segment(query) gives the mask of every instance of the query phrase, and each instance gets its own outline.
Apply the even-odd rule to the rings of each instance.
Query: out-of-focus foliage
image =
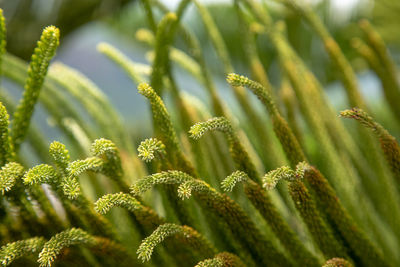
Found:
[[[120,10],[129,3],[135,2],[131,0],[64,0],[51,0],[47,1],[33,0],[14,0],[12,1],[1,1],[0,6],[5,12],[5,16],[7,20],[8,36],[8,51],[24,59],[28,59],[33,49],[38,36],[38,32],[44,27],[48,25],[56,25],[62,32],[63,37],[80,27],[89,22],[100,19]]]

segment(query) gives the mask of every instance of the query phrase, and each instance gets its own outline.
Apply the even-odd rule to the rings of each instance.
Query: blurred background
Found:
[[[136,91],[136,86],[122,71],[96,50],[96,45],[104,41],[112,44],[125,53],[136,62],[148,64],[148,53],[151,49],[146,45],[136,40],[135,34],[138,29],[148,26],[141,1],[129,0],[0,0],[0,6],[4,11],[7,27],[7,51],[27,61],[30,57],[43,28],[48,25],[55,25],[61,29],[62,41],[55,60],[60,61],[80,71],[96,83],[109,97],[111,101],[124,116],[126,127],[141,128],[139,135],[145,134],[148,129],[150,116],[146,101]],[[367,18],[373,23],[384,39],[396,61],[399,60],[400,36],[398,32],[400,24],[400,1],[392,0],[333,0],[329,1],[303,0],[312,4],[357,71],[362,89],[368,101],[378,109],[382,97],[379,82],[373,73],[367,70],[365,61],[361,60],[353,49],[350,42],[352,37],[361,35],[357,22],[362,18]],[[331,63],[320,40],[298,16],[272,1],[265,0],[273,16],[286,22],[288,37],[293,46],[324,85],[331,101],[337,109],[346,108],[341,83],[336,81],[337,76],[332,70]],[[246,55],[239,38],[237,20],[231,1],[219,0],[203,0],[210,10],[227,44],[238,72],[249,75],[249,68],[244,64]],[[184,15],[184,23],[195,32],[201,43],[208,65],[215,77],[219,92],[233,109],[236,105],[224,77],[223,69],[215,54],[196,9],[192,5]],[[261,57],[273,84],[279,86],[277,57],[267,38],[261,36],[258,40]],[[180,88],[198,97],[206,102],[205,92],[193,79],[176,65],[174,71]],[[175,9],[179,0],[162,0],[171,11]],[[179,36],[174,44],[180,48]],[[40,110],[35,116],[40,118]],[[161,14],[156,13],[159,19]]]

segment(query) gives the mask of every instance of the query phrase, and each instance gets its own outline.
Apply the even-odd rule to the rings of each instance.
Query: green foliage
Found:
[[[24,172],[24,168],[18,163],[14,162],[10,162],[3,166],[0,171],[0,190],[2,194],[3,195],[12,188],[17,181],[19,179],[23,176]]]
[[[77,228],[72,228],[65,231],[59,233],[55,235],[48,241],[44,244],[42,249],[39,254],[38,263],[42,266],[52,266],[54,262],[63,250],[71,246],[78,245],[84,245],[88,247],[101,247],[104,252],[108,250],[122,250],[124,249],[115,244],[103,238],[98,238],[89,234],[81,229]]]
[[[9,243],[1,247],[0,254],[0,261],[3,266],[7,266],[11,264],[15,260],[21,257],[34,253],[38,253],[42,248],[45,243],[45,239],[42,237],[35,237],[24,240],[17,241],[15,242]]]
[[[224,252],[217,254],[214,258],[205,260],[200,262],[195,266],[198,267],[224,267],[222,266],[236,267],[245,266],[245,264],[235,255],[230,253]]]
[[[42,86],[45,78],[50,61],[54,55],[59,43],[59,29],[53,26],[49,26],[43,30],[41,38],[36,47],[29,66],[28,74],[28,78],[26,81],[24,94],[15,112],[13,121],[11,134],[14,146],[17,151],[26,134],[28,129],[30,120]]]
[[[0,160],[1,167],[2,166],[7,162],[13,159],[14,155],[13,147],[12,144],[9,132],[9,116],[6,109],[3,105],[4,104],[0,104],[0,128],[1,144],[0,153],[1,153]]]
[[[352,267],[353,265],[344,259],[340,258],[333,258],[329,260],[322,266],[325,267]]]
[[[95,84],[82,74],[60,63],[50,64],[59,42],[59,31],[55,26],[46,27],[28,65],[5,51],[5,22],[0,9],[0,72],[2,80],[6,80],[0,93],[0,264],[5,265],[37,262],[42,266],[222,266],[398,266],[400,262],[400,147],[394,136],[399,128],[398,104],[399,94],[396,66],[380,36],[367,21],[360,22],[361,34],[352,43],[380,80],[385,97],[383,108],[388,115],[376,114],[379,124],[369,114],[376,113],[375,107],[363,99],[352,63],[311,7],[292,0],[277,1],[283,13],[269,14],[269,5],[250,0],[235,1],[233,16],[237,16],[241,46],[249,57],[239,68],[252,74],[251,78],[233,73],[236,68],[222,32],[208,8],[196,1],[181,1],[175,13],[156,0],[142,2],[150,28],[136,31],[136,37],[152,50],[148,64],[136,63],[110,44],[102,43],[96,48],[125,72],[149,102],[153,121],[153,137],[140,142],[134,138],[142,132],[131,132],[108,99]],[[342,83],[348,103],[355,108],[340,112],[340,116],[357,120],[363,127],[342,123],[331,106],[317,77],[287,36],[290,26],[274,19],[288,10],[309,24],[312,33],[318,36],[332,63],[331,75]],[[200,18],[238,105],[238,110],[230,110],[219,95],[203,45],[182,18],[190,2],[196,7],[192,11]],[[209,99],[209,106],[180,90],[175,66],[180,67],[203,87]],[[48,142],[43,129],[30,122],[35,108],[39,101],[64,142]],[[279,62],[271,83],[261,42],[266,34]],[[10,83],[25,91],[17,106],[7,92]],[[21,145],[25,141],[33,153],[29,156]],[[246,87],[260,102],[247,95]],[[257,108],[260,103],[265,107],[266,113]]]
[[[292,181],[296,179],[302,179],[304,175],[305,171],[305,170],[309,168],[306,162],[302,162],[298,163],[295,170],[293,170],[289,167],[285,166],[271,171],[266,174],[263,178],[263,187],[264,187],[268,190],[275,188],[275,187],[280,180],[283,180]]]
[[[204,258],[215,253],[215,248],[200,234],[195,230],[190,227],[186,226],[182,226],[170,223],[166,223],[161,225],[148,237],[143,240],[137,251],[138,257],[141,261],[146,261],[150,260],[153,251],[156,246],[161,243],[165,239],[171,236],[177,236],[183,240],[182,245],[187,245],[189,246],[198,253],[203,254]]]
[[[110,194],[105,195],[99,199],[94,203],[95,209],[98,212],[102,214],[106,214],[110,209],[116,206],[125,208],[135,214],[137,220],[143,225],[152,228],[162,223],[163,223],[163,219],[159,217],[157,213],[152,209],[141,204],[137,199],[130,195],[125,193],[120,192],[122,193]]]
[[[351,118],[356,120],[366,127],[371,129],[377,136],[379,138],[380,144],[386,159],[391,168],[399,189],[400,181],[400,147],[398,143],[394,137],[378,123],[374,121],[372,117],[368,115],[365,111],[360,109],[354,108],[350,110],[341,111],[340,116],[346,118]]]
[[[224,179],[221,183],[221,188],[225,191],[232,191],[235,186],[238,182],[247,181],[248,177],[247,176],[244,172],[238,171],[236,171]]]
[[[165,145],[160,141],[154,138],[150,138],[141,142],[138,148],[138,153],[139,151],[138,157],[147,162],[151,161],[155,158],[161,158],[166,155],[165,149]]]

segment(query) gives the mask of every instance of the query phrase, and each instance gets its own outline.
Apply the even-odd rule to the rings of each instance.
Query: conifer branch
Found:
[[[226,118],[222,117],[215,117],[217,118],[212,118],[208,120],[205,122],[201,122],[197,123],[190,128],[189,132],[191,137],[195,139],[198,139],[202,137],[205,133],[209,131],[213,131],[217,130],[222,132],[226,134],[230,137],[233,135],[233,130],[232,126],[228,120]]]
[[[147,162],[149,162],[156,158],[156,159],[160,159],[165,156],[166,152],[165,150],[165,146],[162,142],[155,138],[149,138],[141,142],[138,148],[138,157]]]
[[[350,118],[354,119],[359,122],[366,127],[371,129],[379,138],[384,138],[393,139],[393,137],[389,137],[390,135],[381,125],[374,121],[372,117],[366,112],[361,109],[357,108],[354,108],[350,110],[345,110],[340,112],[340,117],[346,118]]]
[[[342,258],[333,258],[329,260],[321,267],[353,267],[353,264],[352,264],[346,260]]]
[[[24,183],[30,185],[41,184],[45,183],[56,187],[60,186],[60,179],[61,179],[58,175],[55,169],[51,166],[47,164],[41,164],[29,169],[25,174],[23,178]]]
[[[326,206],[334,206],[335,210],[328,210],[330,218],[334,220],[338,220],[338,216],[334,214],[339,211],[345,218],[349,217],[344,215],[347,213],[335,197],[336,194],[333,189],[322,175],[318,176],[316,172],[320,173],[315,169],[314,168],[308,173],[314,173],[313,177],[319,177],[318,182],[311,183],[314,192],[318,192],[319,200],[324,202]],[[305,160],[304,153],[299,149],[293,149],[299,146],[296,139],[288,127],[277,127],[276,134],[280,141],[285,151],[285,153],[292,165],[296,165],[299,162]],[[347,227],[353,227],[358,230],[354,232],[355,239],[351,238],[347,239],[356,253],[360,253],[360,250],[365,250],[369,251],[368,255],[371,255],[370,259],[378,264],[386,264],[376,249],[358,228],[351,220],[347,220],[341,227],[348,229]],[[361,246],[355,244],[361,244],[361,240],[365,240],[365,245]],[[328,195],[332,197],[327,199],[326,192],[332,192]],[[320,139],[324,139],[322,134]],[[353,243],[353,239],[358,242]],[[306,175],[309,181],[309,175]],[[316,125],[317,129],[320,125]],[[324,188],[320,188],[323,184]]]
[[[303,178],[306,170],[310,168],[308,164],[305,162],[302,162],[298,163],[295,170],[293,170],[289,167],[285,166],[279,168],[271,171],[264,175],[263,180],[263,187],[267,189],[268,190],[274,189],[277,184],[280,180],[292,181]]]
[[[287,122],[277,113],[275,116],[272,114],[273,125],[276,135],[280,141],[287,157],[293,167],[299,162],[307,160],[297,140],[292,131],[288,126]],[[340,159],[331,142],[326,138],[329,138],[327,131],[320,126],[324,123],[314,121],[312,129],[316,131],[321,144],[325,149],[327,158],[337,163],[331,165],[340,166],[340,169],[336,168],[329,168],[328,171],[335,176],[342,178],[348,175],[348,169],[343,168],[338,162]],[[355,205],[354,192],[342,186],[347,182],[338,183],[336,180],[335,185],[339,186],[340,192],[345,192],[347,200]],[[261,94],[260,99],[266,98],[262,96],[268,91],[261,89],[261,85],[255,85],[252,81],[249,85],[261,90],[258,90],[253,92]],[[309,116],[311,120],[318,119],[318,115]],[[238,77],[232,76],[237,81],[242,81]],[[247,79],[243,79],[244,83],[248,83]],[[268,106],[268,101],[265,101],[264,105]],[[310,104],[304,106],[308,109]],[[272,106],[268,109],[272,110]],[[346,142],[346,138],[342,137]],[[289,53],[287,50],[285,53]],[[358,149],[356,148],[350,151]],[[355,154],[351,155],[355,157]],[[361,158],[357,156],[358,159]]]
[[[29,66],[22,61],[5,52],[6,32],[3,12],[0,8],[0,76],[7,78],[6,89],[10,89],[8,81],[26,87],[18,108],[1,90],[0,117],[0,243],[0,266],[29,262],[40,249],[39,264],[45,266],[69,264],[76,265],[141,265],[125,249],[134,246],[138,238],[144,239],[138,250],[139,259],[144,261],[152,258],[155,266],[193,265],[200,266],[321,266],[323,258],[327,261],[323,267],[346,266],[389,266],[399,264],[396,245],[400,237],[398,193],[400,186],[400,146],[393,136],[361,109],[345,110],[340,116],[357,119],[360,139],[356,141],[336,115],[325,97],[323,87],[285,36],[286,30],[284,21],[275,23],[266,6],[255,0],[237,0],[234,5],[240,22],[241,44],[248,56],[247,64],[256,81],[235,74],[229,50],[211,12],[196,0],[183,0],[173,14],[158,0],[143,0],[152,31],[140,29],[136,36],[154,49],[149,60],[153,65],[137,64],[111,45],[99,44],[98,49],[126,72],[139,85],[137,90],[149,100],[153,116],[154,138],[146,139],[139,145],[137,158],[131,136],[105,95],[96,85],[77,71],[58,63],[47,69],[58,45],[59,31],[51,25],[44,30]],[[245,116],[244,132],[238,132],[219,98],[197,37],[180,21],[190,1],[195,4],[236,98]],[[307,135],[304,150],[299,143],[295,123],[288,124],[280,110],[280,100],[276,99],[263,65],[257,53],[258,45],[254,34],[266,34],[277,51],[283,72],[283,80],[287,77],[291,84],[283,95],[292,89],[298,99],[286,102],[289,123],[296,110],[292,108],[298,103],[305,121]],[[398,118],[400,93],[395,66],[382,39],[367,21],[361,21],[360,26],[365,33],[368,46],[358,39],[352,42],[380,78],[386,99]],[[306,5],[302,6],[294,0],[275,0],[285,3],[307,21],[321,39],[345,86],[349,101],[366,110],[352,68],[336,42],[313,10]],[[88,158],[80,157],[74,162],[64,144],[52,142],[48,151],[44,135],[29,126],[40,93],[41,102],[50,119],[71,144],[71,155],[84,155],[91,139],[103,136],[117,143],[102,138],[94,141]],[[215,118],[193,124],[210,117],[208,110],[179,92],[172,68],[176,62],[208,89]],[[97,179],[99,172],[116,181],[120,193],[103,195],[94,204],[83,192],[98,193],[105,191]],[[253,207],[242,207],[229,197],[214,188],[232,169],[236,170],[219,184],[222,190],[228,192],[240,183],[244,188],[232,194],[245,204],[247,198],[258,212],[255,217]],[[157,185],[166,185],[152,198],[152,203],[167,219],[161,217],[137,197]],[[46,164],[50,158],[54,165],[43,164],[24,170],[24,166],[36,161],[30,154],[17,155],[26,136],[36,157]],[[244,87],[257,96],[269,114],[268,118],[260,118]],[[161,97],[164,86],[171,90],[174,113],[171,117]],[[189,134],[194,139],[200,139],[208,131],[221,131],[224,135],[207,136],[204,144],[187,139],[184,133],[192,125]],[[336,192],[319,170],[308,164],[306,154],[318,165],[334,185]],[[178,31],[185,46],[183,51],[173,47],[175,35]],[[193,229],[201,229],[220,250],[229,252],[218,253],[211,243]],[[121,207],[129,211],[109,214],[110,221],[103,215],[115,207]],[[385,159],[381,157],[373,135],[367,128],[371,129],[380,141]],[[81,186],[78,180],[87,171],[92,179]],[[270,137],[271,131],[265,123],[269,118],[278,141]],[[391,167],[399,187],[394,186],[385,158]],[[279,192],[270,192],[283,178],[287,187],[278,187]],[[156,22],[152,8],[159,9],[162,20]],[[261,178],[256,167],[272,170]],[[133,234],[120,239],[115,228],[121,232]],[[67,248],[74,245],[84,245],[85,250]],[[129,189],[125,178],[136,181]],[[162,242],[167,243],[154,253],[155,247]],[[142,178],[145,168],[152,174]],[[184,153],[194,160],[196,170]],[[290,167],[286,166],[282,151],[286,156]],[[231,156],[227,154],[226,138]],[[142,81],[149,77],[149,85]],[[362,151],[359,144],[366,144]]]
[[[155,130],[156,136],[165,146],[170,156],[171,165],[176,166],[185,171],[191,174],[194,174],[194,169],[189,161],[186,159],[179,146],[178,140],[169,115],[165,106],[162,100],[153,89],[149,85],[145,83],[141,83],[138,87],[139,93],[146,97],[149,101],[152,109],[153,119],[153,123],[155,126]]]
[[[288,224],[286,222],[273,203],[266,191],[261,188],[261,186],[250,180],[246,173],[237,171],[231,175],[224,179],[222,183],[222,188],[226,191],[231,190],[231,186],[238,181],[243,181],[245,193],[255,207],[269,224],[272,230],[279,239],[288,252],[289,252],[299,265],[306,266],[313,266],[315,267],[320,266],[318,259],[307,250]],[[301,163],[298,169],[303,168]],[[300,176],[302,171],[303,170],[298,170]]]
[[[9,131],[9,115],[4,105],[0,102],[0,166],[2,166],[15,157],[13,149],[12,142]]]
[[[17,241],[15,242],[9,243],[1,247],[0,252],[0,262],[2,266],[7,266],[11,264],[15,260],[22,257],[33,253],[37,253],[41,250],[43,246],[46,241],[43,237],[35,237],[24,240]]]
[[[326,100],[323,94],[322,86],[294,50],[279,30],[272,23],[271,17],[265,9],[252,0],[245,0],[256,17],[266,28],[266,30],[274,45],[278,50],[281,64],[288,76],[299,99],[300,107],[315,137],[319,142],[322,151],[329,163],[327,169],[328,174],[337,189],[339,194],[345,201],[361,222],[366,213],[360,213],[359,203],[361,202],[355,196],[363,197],[360,187],[356,186],[360,181],[347,159],[340,156],[335,145],[345,150],[351,158],[352,162],[357,162],[357,169],[362,170],[361,165],[369,167],[363,155],[348,132],[344,127],[335,117],[332,109],[330,105]],[[372,204],[368,198],[364,197],[365,201],[361,201],[367,208],[372,208]],[[373,212],[366,215],[375,221],[379,220]],[[290,159],[288,155],[290,162],[297,161],[296,163],[292,163],[292,167],[299,161],[305,160],[304,158]],[[344,177],[349,177],[344,180]],[[289,148],[292,146],[285,146]],[[285,153],[289,155],[292,153]]]
[[[165,222],[164,220],[158,216],[156,212],[148,207],[147,207],[142,204],[135,198],[130,195],[120,192],[122,193],[110,194],[105,195],[96,201],[94,205],[96,211],[102,214],[107,214],[111,208],[116,207],[122,207],[134,213],[137,219],[142,225],[147,226],[151,229]]]
[[[294,176],[294,172],[290,167],[284,166],[277,169],[271,171],[266,174],[263,178],[263,187],[267,189],[268,190],[274,189],[279,181],[282,179],[287,180],[292,180]]]
[[[59,29],[53,26],[50,26],[45,28],[34,52],[28,71],[28,78],[25,84],[25,90],[22,98],[15,112],[12,124],[11,134],[16,153],[19,149],[19,147],[26,135],[29,126],[30,120],[42,86],[46,75],[50,60],[52,59],[59,44]]]
[[[41,267],[48,267],[52,266],[54,262],[64,249],[74,245],[84,245],[95,250],[101,250],[105,252],[110,252],[112,256],[119,257],[129,257],[125,250],[118,244],[106,238],[94,236],[91,235],[81,229],[77,228],[71,228],[55,235],[48,241],[44,244],[43,248],[39,254],[38,262]]]
[[[229,192],[233,190],[233,189],[237,183],[247,181],[248,179],[248,175],[241,171],[235,171],[224,179],[221,183],[221,187],[225,192]]]
[[[326,224],[318,210],[316,204],[304,184],[298,180],[303,178],[306,170],[312,168],[306,163],[301,162],[296,166],[296,170],[293,170],[289,167],[282,167],[268,173],[263,178],[265,188],[270,189],[274,187],[279,180],[283,179],[289,181],[289,191],[293,201],[300,214],[307,226],[312,236],[319,247],[326,257],[332,257],[340,255],[342,257],[348,257],[342,245],[334,236],[331,229]]]
[[[72,162],[68,165],[67,170],[68,171],[70,176],[73,177],[77,177],[83,173],[87,171],[100,172],[103,166],[103,162],[100,158],[96,157],[88,157],[88,158],[81,160],[76,160]]]
[[[333,222],[333,226],[339,231],[341,235],[349,246],[351,250],[357,257],[362,264],[374,266],[391,266],[383,256],[380,250],[376,246],[359,227],[347,211],[343,207],[334,190],[326,179],[316,168],[312,167],[307,171],[305,173],[305,178],[309,183],[313,189],[313,191],[316,195],[329,219]]]
[[[260,184],[259,176],[255,167],[254,163],[253,163],[244,147],[235,133],[231,124],[229,120],[224,117],[216,117],[208,120],[204,122],[199,122],[192,126],[189,131],[191,138],[198,139],[204,135],[208,131],[215,131],[215,130],[223,132],[227,137],[231,154],[234,161],[236,165],[237,169],[241,170],[247,173],[251,179]]]
[[[286,266],[291,266],[290,261],[282,254],[278,251],[272,245],[258,230],[254,223],[240,207],[240,206],[227,196],[219,193],[202,180],[195,179],[186,173],[178,171],[167,171],[147,176],[134,183],[131,187],[131,193],[134,195],[139,195],[144,193],[150,189],[155,185],[160,184],[178,184],[187,183],[181,191],[182,196],[190,196],[190,194],[182,192],[193,192],[197,198],[201,201],[201,204],[210,209],[229,226],[229,230],[240,240],[241,246],[253,256],[255,260],[266,264],[268,261],[271,265],[272,262],[284,264]]]
[[[49,148],[49,152],[52,157],[54,161],[54,162],[61,173],[63,173],[66,177],[67,173],[67,169],[70,163],[70,157],[69,152],[66,148],[65,145],[57,141],[55,141],[51,143]]]
[[[93,237],[84,231],[78,228],[73,228],[66,230],[55,235],[48,241],[44,244],[43,248],[39,254],[38,262],[41,267],[49,267],[53,265],[53,263],[61,252],[64,249],[73,245],[90,244],[94,243]]]
[[[364,111],[357,108],[352,108],[354,109],[342,111],[340,114],[341,117],[347,118],[351,118],[356,120],[366,127],[371,129],[376,135],[379,139],[380,144],[383,151],[386,159],[396,179],[398,184],[398,188],[400,188],[400,147],[398,143],[394,137],[385,129],[378,123],[374,121],[374,119]]]
[[[6,192],[11,190],[11,189],[19,179],[23,176],[24,172],[24,168],[18,163],[14,162],[10,162],[3,166],[0,171],[0,191],[3,196]]]
[[[293,133],[285,119],[281,116],[272,97],[268,92],[261,84],[251,80],[244,76],[241,76],[237,74],[232,73],[227,75],[227,82],[234,86],[241,86],[248,87],[257,97],[264,105],[269,113],[271,117],[274,131],[282,146],[284,150],[286,155],[290,162],[292,166],[295,166],[298,162],[305,161],[305,156],[301,148],[301,147]]]
[[[44,184],[48,184],[54,187],[58,191],[62,191],[68,198],[75,199],[80,193],[80,187],[78,182],[75,177],[71,176],[72,177],[66,177],[62,178],[53,167],[47,164],[40,164],[28,170],[25,174],[23,178],[24,183],[29,185]]]
[[[242,267],[246,266],[238,256],[234,254],[226,252],[222,252],[214,256],[213,258],[204,260],[198,263],[197,263],[195,267]]]
[[[161,141],[165,144],[167,148],[171,148],[171,150],[178,150],[178,143],[176,135],[171,122],[170,116],[162,100],[159,96],[153,89],[151,86],[145,83],[138,84],[138,92],[147,98],[150,102],[153,114],[154,120],[154,124],[157,124],[158,126],[156,130],[160,136]]]
[[[330,258],[336,256],[348,258],[347,253],[342,243],[336,239],[332,231],[323,219],[323,218],[317,208],[317,206],[314,200],[304,184],[296,180],[292,181],[294,182],[290,182],[289,187],[290,194],[296,207],[307,226],[315,242],[326,257]]]
[[[214,254],[216,250],[210,242],[194,229],[188,226],[182,226],[170,223],[166,223],[161,225],[148,237],[144,239],[137,250],[138,258],[144,262],[150,260],[152,254],[154,249],[157,245],[161,243],[167,238],[171,236],[175,236],[184,243],[181,245],[189,245],[195,252],[200,254],[203,257],[209,257]]]
[[[268,92],[262,85],[257,82],[251,80],[244,76],[239,75],[234,73],[229,73],[231,74],[228,74],[226,79],[229,84],[233,86],[239,86],[248,87],[259,99],[266,107],[271,116],[275,115],[278,111],[278,110],[271,96]]]
[[[102,172],[109,177],[118,182],[120,186],[124,189],[128,186],[123,182],[123,171],[120,158],[119,151],[115,144],[112,141],[102,138],[95,140],[92,144],[90,150],[92,155],[101,158],[103,161]]]

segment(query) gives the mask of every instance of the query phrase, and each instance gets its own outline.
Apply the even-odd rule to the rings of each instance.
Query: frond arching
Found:
[[[235,171],[230,175],[225,178],[221,183],[221,188],[225,191],[232,191],[236,184],[239,182],[247,181],[249,178],[247,174],[241,171]]]
[[[206,256],[215,253],[215,249],[204,237],[191,227],[187,226],[182,226],[175,224],[170,223],[166,223],[161,225],[148,237],[144,239],[137,250],[138,258],[144,262],[150,260],[152,254],[155,247],[169,237],[178,235],[178,238],[182,240],[183,244],[186,244],[190,246],[197,252],[199,252]]]
[[[128,194],[120,192],[122,193],[108,194],[103,196],[95,202],[94,206],[96,211],[102,214],[106,214],[108,212],[114,207],[122,207],[134,213],[138,221],[144,225],[147,225],[153,227],[160,224],[164,223],[164,220],[158,216],[156,212],[148,207],[145,206],[132,196]]]
[[[190,128],[189,132],[191,137],[195,139],[198,139],[202,137],[206,132],[211,131],[217,130],[227,134],[230,136],[233,134],[233,129],[231,124],[226,118],[222,117],[216,117],[208,120],[204,122],[201,122],[197,123]]]
[[[160,141],[155,138],[149,138],[141,142],[138,148],[138,156],[143,160],[147,162],[151,161],[155,158],[159,158],[163,157],[166,153],[165,149],[165,145]]]
[[[15,260],[26,255],[39,252],[42,248],[46,240],[42,237],[35,237],[29,239],[17,241],[15,242],[9,243],[1,247],[0,252],[0,262],[2,266],[7,266],[11,264]]]
[[[73,228],[66,230],[55,235],[48,241],[44,244],[43,248],[39,254],[38,263],[39,261],[40,266],[44,266],[47,267],[52,266],[53,263],[64,248],[74,245],[85,244],[93,244],[94,240],[92,236],[80,229],[76,228]]]
[[[24,183],[30,185],[47,183],[48,184],[57,186],[57,184],[60,180],[60,178],[53,167],[47,164],[42,164],[34,167],[28,170],[25,174],[23,178]]]

